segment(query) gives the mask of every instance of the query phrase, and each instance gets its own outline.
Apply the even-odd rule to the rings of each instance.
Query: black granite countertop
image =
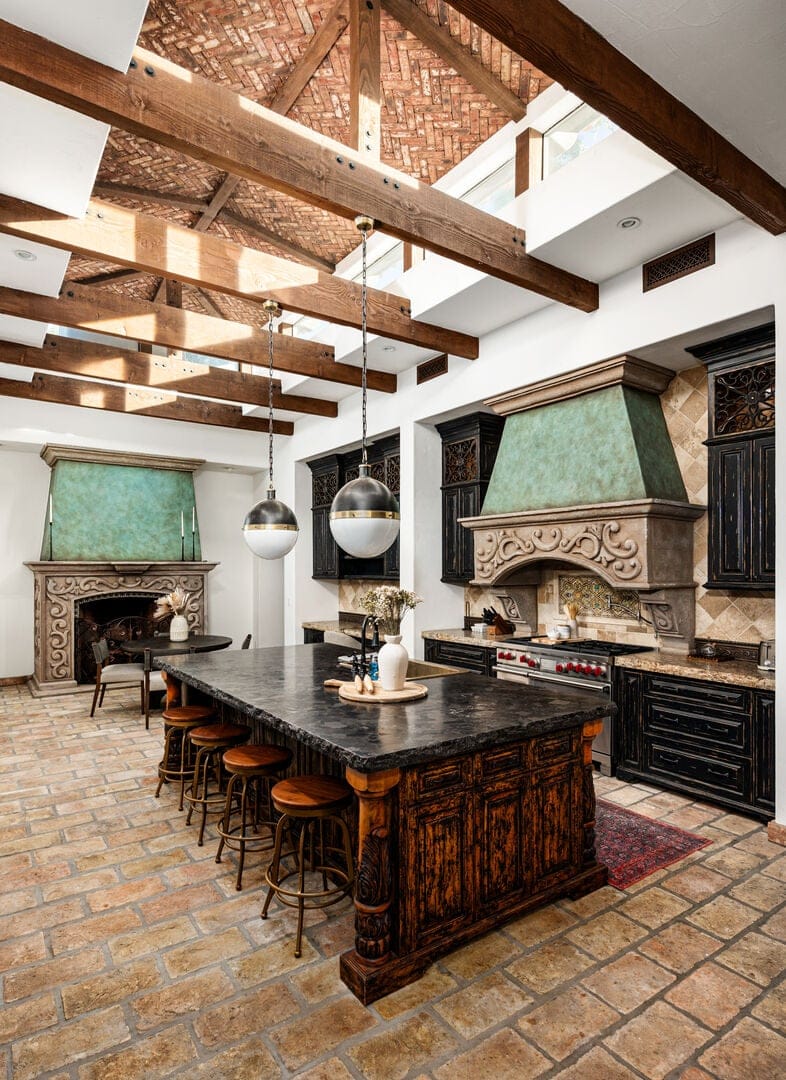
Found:
[[[324,680],[343,676],[336,664],[341,647],[319,644],[200,654],[169,658],[156,658],[155,665],[215,699],[360,771],[375,771],[406,766],[504,744],[580,724],[606,715],[613,706],[595,695],[572,689],[529,687],[470,673],[427,679],[428,697],[401,704],[348,703],[323,686]]]

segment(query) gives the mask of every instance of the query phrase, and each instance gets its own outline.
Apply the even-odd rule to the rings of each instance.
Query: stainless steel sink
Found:
[[[412,681],[466,673],[464,669],[449,666],[437,663],[420,660],[410,659],[407,666],[406,679]]]

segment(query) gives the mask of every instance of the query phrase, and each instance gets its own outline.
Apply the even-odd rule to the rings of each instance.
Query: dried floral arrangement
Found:
[[[396,635],[400,633],[401,621],[407,611],[413,608],[423,601],[422,597],[411,591],[394,586],[380,586],[370,590],[361,597],[360,604],[364,611],[376,617],[382,632],[387,635]]]
[[[169,615],[181,615],[185,613],[186,607],[190,599],[190,593],[185,592],[179,585],[174,591],[159,598],[156,603],[156,608],[153,616],[156,621],[160,620]]]

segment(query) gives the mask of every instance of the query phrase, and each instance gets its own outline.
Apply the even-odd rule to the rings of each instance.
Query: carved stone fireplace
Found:
[[[34,624],[35,658],[31,689],[35,694],[58,693],[77,687],[75,664],[75,622],[78,606],[87,599],[112,594],[147,594],[153,599],[180,587],[191,595],[186,613],[192,633],[204,633],[207,622],[206,576],[218,564],[203,562],[157,562],[153,563],[69,562],[42,561],[25,563],[34,574]]]

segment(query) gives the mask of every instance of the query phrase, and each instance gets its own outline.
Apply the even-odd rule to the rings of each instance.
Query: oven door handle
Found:
[[[565,679],[561,676],[529,671],[527,677],[534,681],[541,681],[553,683],[561,686],[566,689],[574,689],[606,694],[610,695],[610,684],[606,683],[578,684]]]

